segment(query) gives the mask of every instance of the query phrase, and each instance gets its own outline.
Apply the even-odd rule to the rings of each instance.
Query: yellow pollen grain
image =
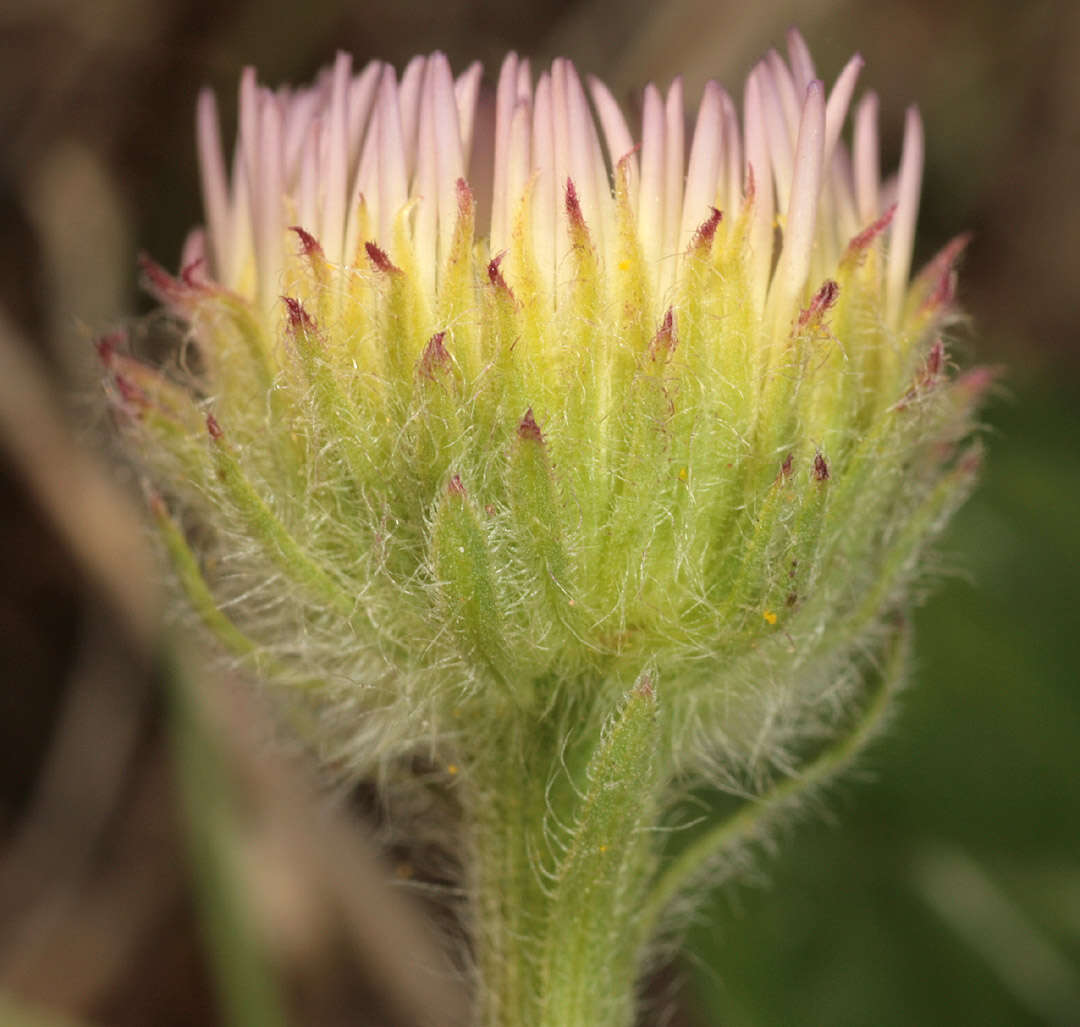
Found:
[[[607,845],[600,845],[599,847],[599,851],[600,853],[604,853],[607,851],[608,847]]]
[[[450,775],[455,775],[459,772],[459,767],[455,764],[450,764],[447,766],[447,770]]]
[[[764,610],[763,614],[764,620],[769,624],[774,626],[777,622],[777,614],[769,610]]]
[[[686,467],[681,467],[678,473],[678,477],[681,482],[686,482],[688,479],[688,471]]]
[[[631,263],[629,259],[623,258],[625,259],[620,260],[617,266],[620,271],[626,271],[630,269]]]

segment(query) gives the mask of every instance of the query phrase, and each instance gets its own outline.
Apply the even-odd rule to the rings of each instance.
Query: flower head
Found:
[[[630,125],[607,88],[561,59],[539,75],[513,53],[502,63],[492,103],[481,100],[479,64],[455,78],[443,54],[414,58],[401,74],[377,61],[356,72],[345,53],[308,88],[268,90],[249,68],[240,81],[238,139],[227,171],[213,93],[199,96],[196,127],[207,225],[189,238],[179,279],[147,262],[148,284],[190,328],[200,371],[161,373],[109,349],[114,396],[162,489],[201,520],[204,554],[199,562],[161,502],[156,509],[194,605],[227,643],[282,680],[316,681],[324,693],[368,712],[352,725],[374,755],[453,738],[463,706],[484,723],[495,709],[548,710],[563,693],[604,711],[646,665],[656,667],[683,733],[672,733],[671,764],[695,758],[689,737],[739,753],[780,751],[818,706],[861,677],[855,655],[874,647],[918,576],[920,553],[967,490],[974,460],[959,453],[976,399],[970,380],[950,378],[941,337],[952,316],[954,246],[909,282],[923,159],[922,121],[909,109],[898,173],[880,180],[876,96],[857,103],[849,142],[844,131],[863,60],[854,56],[827,90],[797,32],[787,61],[773,51],[749,73],[740,118],[734,100],[714,81],[689,119],[681,80],[644,90],[641,124]]]

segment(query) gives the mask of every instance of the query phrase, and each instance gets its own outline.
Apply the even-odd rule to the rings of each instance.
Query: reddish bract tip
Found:
[[[634,156],[641,148],[641,143],[635,145],[616,162],[616,180],[618,185],[628,192],[630,186],[633,169],[633,165],[632,160]]]
[[[419,373],[424,377],[434,381],[437,372],[447,369],[450,363],[450,356],[444,345],[445,331],[440,331],[432,336],[426,345],[419,362]]]
[[[722,213],[717,207],[710,207],[711,214],[697,229],[691,241],[691,249],[696,250],[706,249],[711,247],[717,228],[722,218]]]
[[[143,252],[138,258],[138,264],[147,290],[161,302],[168,304],[174,304],[180,302],[188,296],[191,288],[182,281],[172,276],[159,264]]]
[[[809,306],[801,311],[797,323],[798,327],[802,328],[812,323],[816,324],[820,322],[824,315],[835,303],[839,293],[839,286],[833,279],[827,279],[815,294],[811,301]]]
[[[649,344],[649,357],[655,361],[662,355],[667,355],[674,351],[678,340],[675,332],[673,311],[670,306],[666,312],[659,328]]]
[[[943,340],[939,337],[935,341],[927,356],[920,382],[923,387],[932,387],[936,382],[942,371],[945,360],[945,350]]]
[[[296,233],[299,239],[301,246],[301,253],[304,257],[311,258],[315,257],[319,258],[323,258],[323,251],[319,243],[314,236],[299,225],[290,226],[290,230]]]
[[[950,306],[955,298],[956,290],[956,273],[951,269],[943,274],[938,284],[923,305],[924,310],[933,310]]]
[[[459,216],[463,218],[472,218],[474,211],[474,198],[471,189],[463,177],[459,177],[456,181],[456,190]]]
[[[970,231],[959,235],[948,242],[931,260],[921,274],[930,279],[936,278],[943,268],[951,268],[969,244],[972,237]]]
[[[160,493],[155,490],[151,490],[146,494],[147,502],[153,516],[158,519],[165,519],[168,515],[168,511],[166,503]]]
[[[930,379],[936,378],[940,372],[942,368],[944,360],[944,345],[941,337],[937,338],[928,355],[926,363],[926,376]]]
[[[784,480],[787,480],[791,475],[793,471],[793,453],[789,453],[786,457],[781,467],[780,474]]]
[[[536,421],[531,406],[527,410],[517,429],[518,437],[523,440],[536,442],[542,444],[544,440],[541,430]]]
[[[211,439],[217,442],[223,439],[224,433],[219,423],[212,413],[208,412],[206,416],[206,425]]]
[[[570,240],[575,249],[579,251],[591,249],[591,242],[588,228],[581,209],[580,202],[576,189],[571,179],[567,177],[565,202],[569,225]]]
[[[893,204],[875,221],[869,226],[851,239],[848,246],[847,257],[852,258],[861,255],[869,246],[890,224],[896,211],[897,205]]]
[[[980,447],[976,446],[966,451],[959,460],[957,466],[960,472],[971,476],[975,476],[980,472],[983,461],[983,452]]]
[[[206,261],[204,257],[199,257],[182,267],[180,278],[184,285],[192,290],[207,289],[209,284],[205,272]]]
[[[638,695],[651,700],[655,695],[655,690],[650,676],[646,674],[642,676],[635,690]]]
[[[1001,369],[985,366],[973,368],[961,375],[955,380],[954,387],[971,406],[978,405],[999,375]]]
[[[448,484],[447,491],[449,495],[459,496],[463,497],[467,494],[465,488],[459,475],[455,474],[450,480]]]
[[[828,480],[830,476],[829,468],[823,456],[819,452],[815,456],[813,467],[813,472],[815,480],[820,482]]]
[[[753,165],[748,162],[747,164],[746,183],[744,189],[744,204],[748,206],[752,204],[756,193],[755,179]]]
[[[114,375],[113,380],[122,401],[127,407],[142,411],[149,407],[149,399],[143,389],[123,373],[119,372]]]
[[[308,333],[316,330],[316,324],[313,318],[307,312],[299,299],[283,295],[281,299],[285,302],[287,308],[289,321],[289,329],[294,332],[301,329]]]
[[[177,307],[190,306],[196,298],[210,294],[213,290],[211,284],[203,276],[195,274],[203,264],[202,258],[192,262],[181,271],[180,277],[175,277],[167,272],[163,267],[143,252],[138,259],[139,268],[142,275],[144,287],[159,301],[167,305]]]
[[[117,349],[126,341],[123,332],[112,332],[98,337],[94,342],[95,349],[99,358],[106,368],[111,368]]]
[[[971,241],[971,233],[964,233],[950,241],[927,265],[919,275],[919,279],[929,290],[922,306],[923,312],[929,312],[950,305],[955,297],[956,280],[955,275],[955,263]]]
[[[504,278],[499,267],[506,254],[506,250],[496,255],[488,264],[487,271],[489,281],[496,289],[505,294],[508,298],[513,299],[513,293]]]
[[[943,341],[938,337],[928,353],[926,360],[922,368],[916,373],[914,381],[902,398],[895,406],[895,410],[904,410],[919,394],[921,390],[930,390],[935,386],[944,364],[945,354]]]
[[[584,220],[580,205],[580,202],[573,181],[568,177],[566,183],[566,189],[565,202],[567,214],[573,226],[578,227],[584,227]]]
[[[402,274],[402,270],[392,263],[386,253],[373,241],[369,241],[364,244],[366,252],[376,270],[389,274]]]

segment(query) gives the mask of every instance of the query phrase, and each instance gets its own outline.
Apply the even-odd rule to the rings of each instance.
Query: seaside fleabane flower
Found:
[[[230,651],[303,696],[309,733],[326,757],[393,788],[406,786],[417,753],[460,791],[479,1021],[497,1025],[630,1023],[635,976],[672,900],[746,830],[711,827],[667,864],[662,851],[687,790],[706,779],[759,795],[754,830],[796,791],[840,765],[875,725],[903,665],[902,616],[928,545],[969,490],[979,460],[967,441],[985,374],[952,375],[942,334],[952,321],[958,239],[910,279],[924,149],[920,115],[908,109],[898,173],[881,181],[875,95],[857,102],[850,145],[843,132],[863,61],[855,56],[826,91],[800,35],[790,34],[788,62],[772,51],[747,78],[741,123],[731,97],[713,81],[689,119],[681,81],[644,90],[641,125],[632,129],[606,87],[560,59],[535,79],[527,59],[505,58],[491,103],[482,100],[478,64],[455,79],[443,54],[415,58],[401,74],[377,61],[356,72],[345,53],[310,88],[267,90],[249,68],[240,80],[238,140],[227,172],[213,94],[199,96],[196,127],[207,226],[191,234],[177,278],[145,260],[145,281],[183,329],[177,359],[164,369],[136,360],[118,335],[100,340],[114,406],[155,487],[150,504],[193,609]]]

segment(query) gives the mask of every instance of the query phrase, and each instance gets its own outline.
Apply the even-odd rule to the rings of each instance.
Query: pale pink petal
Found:
[[[358,235],[360,228],[360,202],[362,197],[372,225],[378,225],[378,132],[375,127],[379,116],[377,107],[366,132],[350,198],[345,253],[345,259],[350,260],[354,259],[361,244],[368,241],[374,241],[384,248],[388,247],[390,240],[380,240],[360,239]],[[393,69],[388,67],[388,71],[393,75]]]
[[[571,174],[570,155],[570,128],[568,111],[566,59],[557,58],[552,62],[551,79],[552,113],[552,128],[554,147],[554,178],[556,225],[555,251],[556,255],[556,281],[563,258],[569,249],[569,234],[565,203],[567,183]]]
[[[532,116],[531,104],[527,98],[518,99],[511,121],[507,159],[506,179],[507,183],[507,200],[506,220],[512,231],[513,221],[517,214],[520,202],[525,193],[531,173],[530,141]],[[492,249],[492,253],[499,253],[501,249]]]
[[[855,114],[853,168],[857,210],[860,221],[865,225],[876,219],[883,208],[879,195],[880,175],[878,127],[878,96],[872,92],[864,97],[857,106]]]
[[[509,218],[513,203],[508,196],[508,158],[510,143],[510,132],[516,104],[518,60],[517,54],[512,52],[504,59],[500,72],[496,89],[492,215],[490,233],[491,253],[497,253],[506,248],[509,235]]]
[[[526,98],[532,101],[532,84],[530,60],[527,58],[520,58],[518,66],[518,70],[517,91],[519,99]]]
[[[473,129],[483,68],[479,61],[475,61],[454,81],[454,90],[459,122],[463,161],[466,178],[472,154]]]
[[[858,77],[865,63],[861,55],[856,54],[848,62],[838,77],[829,96],[826,108],[826,121],[824,155],[825,167],[829,166],[833,150],[836,145],[846,119],[850,103]]]
[[[855,197],[853,171],[851,159],[846,147],[841,143],[834,148],[831,164],[831,190],[838,247],[845,247],[850,239],[866,226],[859,221]],[[840,257],[839,251],[835,256]]]
[[[669,88],[665,106],[664,228],[662,247],[658,299],[666,295],[677,271],[680,245],[681,215],[686,167],[685,146],[685,119],[682,78],[677,76]]]
[[[606,232],[614,219],[609,215],[610,189],[595,127],[577,71],[571,62],[565,60],[563,64],[565,76],[569,150],[569,174],[576,186],[583,216],[594,244],[602,251]]]
[[[283,263],[284,201],[284,161],[281,112],[276,97],[266,92],[261,105],[259,149],[257,159],[256,192],[253,197],[255,213],[254,226],[255,246],[258,274],[258,300],[265,310],[270,310],[277,304],[280,291],[280,280]]]
[[[798,93],[804,95],[811,82],[818,77],[816,73],[812,58],[804,38],[796,28],[790,28],[787,34],[788,52],[795,86]]]
[[[318,214],[318,160],[322,127],[322,118],[315,119],[310,127],[307,143],[302,152],[300,160],[299,180],[297,188],[297,220],[299,225],[315,235],[319,223]]]
[[[365,131],[374,105],[376,93],[382,70],[382,61],[369,61],[360,74],[354,77],[349,86],[348,99],[348,162],[350,170],[354,176],[362,148]],[[309,91],[304,100],[315,99],[314,91]]]
[[[347,198],[346,193],[348,170],[348,93],[351,76],[351,56],[339,51],[334,65],[330,106],[324,128],[327,164],[323,169],[324,187],[322,218],[318,239],[328,260],[332,263],[340,263],[343,258]]]
[[[449,253],[458,216],[457,182],[465,173],[461,134],[453,80],[448,60],[444,54],[436,52],[429,60],[433,92],[435,141],[438,167],[438,223],[439,247],[437,253],[437,267],[441,268]]]
[[[779,100],[789,139],[794,139],[798,131],[801,108],[801,97],[805,95],[805,88],[800,92],[796,85],[791,71],[778,52],[774,49],[769,51],[763,63],[768,69]]]
[[[761,76],[755,68],[748,80],[744,100],[745,151],[746,157],[746,189],[753,185],[753,205],[749,235],[750,261],[751,266],[750,285],[754,309],[760,312],[763,308],[769,280],[772,259],[774,203],[773,178],[760,82]]]
[[[808,88],[802,114],[796,148],[794,172],[790,201],[783,233],[783,244],[775,282],[777,309],[781,314],[786,313],[792,304],[798,302],[809,275],[814,243],[819,194],[821,185],[825,128],[825,111],[824,88],[820,80],[815,80]]]
[[[792,146],[798,127],[798,113],[796,112],[793,124],[785,113],[779,87],[772,67],[763,61],[754,69],[759,83],[765,131],[768,143],[770,161],[774,174],[777,196],[777,204],[780,210],[786,210],[789,204],[794,159]]]
[[[299,174],[302,155],[307,146],[312,123],[318,110],[319,95],[313,90],[304,90],[284,100],[279,92],[279,101],[284,115],[283,132],[285,155],[285,174],[287,187],[291,187],[297,180]]]
[[[385,249],[392,246],[394,220],[408,200],[408,179],[396,80],[392,67],[387,65],[381,77],[374,128],[378,158],[378,240]]]
[[[884,178],[880,184],[879,197],[880,207],[883,212],[896,205],[898,201],[899,189],[899,181],[897,173],[893,173]]]
[[[621,110],[607,86],[595,76],[589,76],[588,83],[590,94],[597,111],[610,164],[614,169],[623,158],[629,156],[628,166],[630,170],[630,201],[633,209],[636,209],[639,178],[638,162],[633,139]]]
[[[664,195],[665,175],[665,116],[663,103],[659,91],[650,83],[644,91],[641,160],[641,180],[638,208],[638,224],[644,258],[648,265],[654,266],[660,258],[663,241],[665,201]]]
[[[741,132],[734,103],[726,92],[721,89],[721,106],[723,125],[723,142],[725,195],[720,202],[726,202],[725,217],[734,218],[741,208],[742,204],[744,168]]]
[[[427,62],[427,57],[417,56],[410,61],[402,74],[398,90],[398,101],[407,170],[411,181],[416,169],[419,112],[421,89]]]
[[[249,172],[241,140],[238,139],[234,152],[231,180],[232,186],[228,235],[229,243],[225,281],[233,286],[237,283],[248,261],[253,259],[253,235],[250,197]]]
[[[901,158],[898,176],[897,209],[891,225],[886,274],[886,322],[895,327],[898,322],[910,271],[924,164],[924,139],[922,121],[918,109],[913,106],[907,109]]]
[[[693,135],[688,166],[680,236],[679,249],[685,250],[699,227],[709,215],[709,208],[716,203],[717,185],[721,175],[723,132],[722,89],[711,79],[706,84]]]
[[[254,67],[248,66],[243,69],[239,87],[238,118],[239,127],[238,142],[243,152],[243,164],[249,176],[254,174],[257,165],[259,122],[259,89]],[[255,184],[249,179],[249,196]]]
[[[436,84],[433,60],[426,64],[421,90],[418,120],[416,170],[414,176],[412,194],[417,203],[414,227],[414,245],[417,253],[423,256],[418,262],[419,272],[428,293],[434,293],[438,249],[438,221],[439,177],[436,124]]]
[[[225,281],[227,260],[229,209],[228,185],[222,149],[216,100],[212,90],[202,89],[198,97],[196,119],[196,131],[198,158],[204,206],[210,246],[211,273],[220,281]]]
[[[538,80],[533,111],[532,160],[534,175],[533,198],[533,237],[537,263],[549,293],[553,295],[555,270],[556,238],[556,203],[554,118],[551,76],[544,72]]]

